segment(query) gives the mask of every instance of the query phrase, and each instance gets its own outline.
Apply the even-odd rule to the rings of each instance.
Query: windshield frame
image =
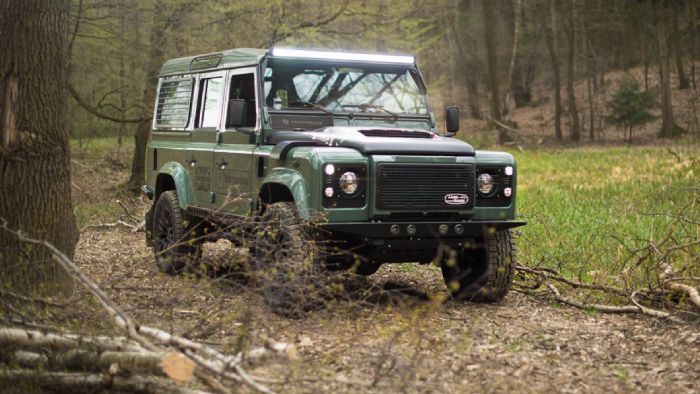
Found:
[[[262,61],[260,70],[261,78],[261,103],[264,109],[272,113],[290,113],[307,112],[316,113],[329,111],[334,116],[344,117],[393,118],[418,119],[432,119],[432,108],[429,101],[426,87],[421,74],[415,64],[401,64],[363,61],[333,60],[302,58],[295,58],[275,57],[268,54]],[[280,110],[268,105],[265,89],[265,75],[271,61],[275,62],[282,61],[302,65],[326,67],[340,67],[354,68],[365,67],[369,68],[376,66],[377,68],[403,70],[409,74],[416,86],[419,97],[426,111],[422,113],[406,113],[400,112],[393,114],[376,109],[370,111],[353,108],[342,109],[339,105],[336,109],[324,106],[325,111],[312,106],[296,107],[285,107]]]

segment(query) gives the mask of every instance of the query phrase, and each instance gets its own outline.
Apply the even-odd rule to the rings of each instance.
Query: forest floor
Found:
[[[86,148],[73,147],[74,201],[81,234],[75,257],[78,266],[139,322],[169,330],[232,351],[269,337],[297,345],[300,359],[283,365],[261,367],[251,373],[271,379],[270,388],[284,392],[465,392],[469,391],[568,392],[697,392],[700,388],[700,326],[696,321],[684,324],[638,316],[602,314],[561,305],[548,298],[511,292],[502,303],[486,305],[448,301],[439,268],[412,264],[385,266],[369,278],[334,273],[334,280],[355,291],[328,301],[325,307],[297,320],[274,315],[264,305],[255,289],[241,276],[211,278],[205,275],[167,276],[159,272],[142,233],[134,233],[126,227],[98,228],[89,225],[130,219],[115,201],[119,200],[138,217],[147,205],[119,190],[128,177],[129,147],[117,149],[114,139],[95,140]],[[700,147],[688,144],[680,146],[608,149],[595,148],[514,152],[521,164],[521,215],[531,223],[519,232],[522,262],[555,261],[558,269],[580,278],[604,270],[612,279],[621,268],[610,263],[621,250],[610,239],[600,236],[604,229],[617,229],[634,240],[636,230],[653,237],[668,225],[665,217],[639,218],[631,214],[629,208],[667,210],[697,195]],[[246,254],[222,241],[205,246],[204,262],[238,261]],[[660,183],[669,199],[657,199]]]

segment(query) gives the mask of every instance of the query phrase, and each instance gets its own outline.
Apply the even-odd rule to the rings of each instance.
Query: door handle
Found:
[[[223,170],[227,167],[228,163],[227,161],[222,158],[221,160],[216,162],[215,164],[222,170]]]
[[[192,167],[194,167],[196,165],[197,161],[193,156],[191,159],[185,159],[186,162]]]

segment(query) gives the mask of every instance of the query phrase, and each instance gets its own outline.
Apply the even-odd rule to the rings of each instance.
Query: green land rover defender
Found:
[[[310,289],[288,285],[294,281],[315,286],[311,277],[323,275],[324,270],[348,269],[357,274],[371,275],[384,263],[414,262],[439,264],[450,295],[458,299],[499,302],[507,293],[512,282],[516,251],[512,229],[525,223],[515,220],[517,167],[512,155],[500,152],[475,151],[471,145],[453,137],[460,127],[458,107],[446,108],[446,131],[441,135],[414,57],[406,56],[274,48],[269,50],[241,49],[171,60],[162,65],[155,104],[152,137],[147,149],[145,196],[154,202],[147,216],[147,236],[161,271],[175,275],[200,257],[202,243],[224,238],[250,250],[253,272],[268,272],[264,298],[273,307],[284,308],[302,304]]]

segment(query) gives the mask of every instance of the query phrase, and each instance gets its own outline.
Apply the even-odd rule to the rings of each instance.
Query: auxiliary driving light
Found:
[[[512,189],[508,187],[503,190],[503,195],[506,197],[511,197],[512,193]]]
[[[512,176],[514,171],[512,166],[508,166],[504,168],[504,174],[507,176]]]
[[[323,51],[274,47],[271,51],[272,56],[278,57],[299,58],[309,58],[322,60],[343,61],[352,61],[389,63],[406,64],[415,64],[415,57],[408,55],[394,55],[374,54],[345,52]]]
[[[447,234],[448,230],[448,226],[446,224],[442,224],[439,226],[439,230],[440,234],[444,235]]]
[[[456,225],[455,226],[455,233],[460,235],[464,233],[464,226],[462,224],[458,224]]]
[[[332,164],[327,164],[324,169],[325,174],[329,176],[333,175],[335,172],[335,166]]]
[[[324,195],[328,198],[329,198],[333,197],[334,193],[334,189],[331,187],[326,187],[324,191]]]
[[[393,235],[398,235],[400,231],[400,229],[398,225],[392,225],[390,228],[390,233]]]

